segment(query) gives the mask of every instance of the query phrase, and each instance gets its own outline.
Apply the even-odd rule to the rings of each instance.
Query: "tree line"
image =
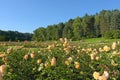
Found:
[[[74,19],[70,19],[66,22],[65,23],[61,22],[62,23],[52,25],[48,25],[46,28],[42,27],[40,27],[34,31],[33,38],[35,40],[39,41],[54,40],[58,40],[60,38],[66,38],[74,40],[78,40],[86,38],[95,38],[99,37],[114,38],[120,38],[120,30],[119,32],[120,28],[120,11],[116,9],[114,10],[103,10],[98,13],[94,14],[96,15],[91,15],[85,14],[85,16],[81,17],[79,17],[79,16]],[[115,33],[110,36],[107,36],[112,33],[113,33]]]
[[[28,33],[23,33],[16,31],[6,31],[0,30],[0,41],[19,41],[17,40],[22,41],[28,40],[28,41],[32,40],[32,35],[34,34]]]

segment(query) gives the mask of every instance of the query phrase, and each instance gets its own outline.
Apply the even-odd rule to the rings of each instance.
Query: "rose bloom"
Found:
[[[32,52],[30,55],[31,58],[34,58],[35,56],[34,52],[33,54]]]
[[[69,65],[70,63],[67,59],[65,62],[66,65]]]
[[[103,47],[104,51],[108,52],[109,50],[110,52],[110,47],[106,46]]]
[[[99,76],[99,80],[107,80],[109,77],[109,73],[106,71],[105,70],[102,76]]]
[[[99,48],[99,52],[103,52],[104,50],[101,48]]]
[[[55,66],[56,64],[56,58],[54,56],[51,61],[51,66]]]
[[[80,66],[79,62],[74,62],[75,68],[78,69],[80,68]]]
[[[43,61],[40,59],[39,59],[37,60],[37,64],[39,64]]]
[[[99,76],[99,79],[97,80],[107,80],[106,76]]]
[[[69,61],[71,62],[73,59],[72,57],[69,57],[68,60]]]
[[[0,66],[0,73],[3,75],[5,73],[6,69],[6,64],[5,66],[4,64]]]
[[[58,39],[61,41],[59,42],[64,42],[63,38]]]
[[[112,49],[116,49],[117,45],[117,43],[115,42],[113,42],[112,47]]]
[[[98,73],[100,72],[94,72],[93,75],[94,79],[97,79],[95,80],[99,79],[100,74]]]
[[[46,61],[44,65],[46,66],[44,67],[48,67],[49,66],[49,62]]]
[[[91,60],[94,60],[95,56],[94,52],[93,54],[90,54]]]
[[[27,53],[25,56],[24,54],[24,59],[27,60],[29,56]]]
[[[108,80],[109,76],[109,73],[106,71],[104,71],[103,76],[105,76]]]
[[[69,46],[69,43],[68,42],[64,42],[63,47],[65,47],[65,48]]]
[[[80,67],[79,63],[78,65],[77,63],[75,66],[76,69],[79,69]]]
[[[96,56],[95,59],[98,61],[100,57]]]

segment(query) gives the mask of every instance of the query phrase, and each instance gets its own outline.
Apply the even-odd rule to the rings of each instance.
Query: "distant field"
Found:
[[[80,42],[93,43],[98,43],[105,42],[110,43],[116,41],[120,41],[120,39],[111,39],[99,38],[91,38],[89,39],[85,39],[78,41],[72,41],[75,42]]]

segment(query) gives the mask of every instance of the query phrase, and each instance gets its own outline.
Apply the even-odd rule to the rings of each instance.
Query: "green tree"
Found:
[[[100,18],[99,14],[96,14],[94,17],[95,20],[94,25],[94,36],[96,37],[100,37],[101,36],[100,31]]]
[[[59,27],[57,25],[53,25],[52,36],[52,40],[58,40],[59,38]]]
[[[113,10],[112,13],[111,18],[111,22],[110,25],[111,23],[110,28],[112,30],[120,30],[120,11],[116,10]]]
[[[82,22],[83,29],[84,33],[83,31],[84,34],[84,37],[89,38],[94,37],[94,17],[92,16],[88,16],[87,14],[83,17]]]
[[[102,10],[100,13],[100,27],[101,35],[104,35],[105,32],[110,30],[110,23],[111,15],[111,11],[107,10],[109,11],[105,10]]]
[[[34,36],[33,34],[34,37],[33,38],[37,41],[45,41],[46,39],[45,35],[46,36],[45,32],[45,28],[41,27],[39,28],[34,31]]]
[[[72,19],[69,20],[69,21],[65,23],[65,26],[63,30],[63,34],[62,34],[64,38],[72,39],[73,37],[73,29],[72,25],[74,20]]]
[[[50,24],[46,29],[46,39],[48,40],[52,40],[52,36],[53,32],[53,30],[52,32],[53,28]]]
[[[73,26],[74,39],[77,40],[78,40],[82,39],[83,33],[83,28],[81,24],[81,20],[80,17],[77,17],[74,21],[72,26]]]
[[[62,38],[63,36],[62,37],[64,26],[65,26],[64,23],[60,23],[56,26],[58,26],[58,38]]]

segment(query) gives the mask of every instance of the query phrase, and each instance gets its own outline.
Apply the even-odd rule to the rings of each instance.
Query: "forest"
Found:
[[[103,10],[98,13],[97,13],[94,15],[90,15],[86,14],[82,17],[79,17],[79,16],[74,19],[70,19],[66,22],[61,22],[57,24],[51,25],[46,26],[48,27],[39,27],[38,29],[34,30],[33,39],[33,40],[40,41],[59,40],[57,39],[62,38],[67,38],[73,40],[79,40],[89,38],[94,38],[103,37],[112,39],[119,38],[120,38],[120,11],[116,9],[114,10]]]
[[[28,33],[23,33],[16,31],[6,31],[0,30],[0,41],[25,41],[26,40],[31,41],[32,39],[32,35],[34,34]]]

